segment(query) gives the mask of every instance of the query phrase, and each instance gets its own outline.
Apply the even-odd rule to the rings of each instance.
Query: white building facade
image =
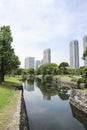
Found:
[[[39,68],[41,63],[40,60],[36,60],[36,69]]]
[[[43,56],[43,64],[46,63],[51,63],[51,49],[46,49],[45,51],[44,49]]]
[[[75,68],[79,68],[79,44],[77,40],[74,40],[70,42],[70,67],[74,69]]]
[[[33,57],[28,57],[26,58],[25,59],[25,69],[34,68],[35,64],[35,58]]]

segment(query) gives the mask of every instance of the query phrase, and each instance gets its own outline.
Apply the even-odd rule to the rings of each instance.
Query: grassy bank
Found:
[[[1,84],[0,85],[0,130],[4,130],[8,129],[9,125],[12,121],[14,113],[16,112],[16,110],[19,98],[20,98],[20,91],[15,91],[13,87],[14,85],[18,86],[22,84],[21,83],[17,78],[9,77],[11,78],[7,77],[5,78],[5,82]],[[14,129],[16,127],[15,125]],[[9,129],[10,130],[10,127]]]
[[[6,83],[12,87],[13,86],[20,86],[21,84],[20,77],[16,77],[18,76],[14,77],[5,77],[5,83]]]

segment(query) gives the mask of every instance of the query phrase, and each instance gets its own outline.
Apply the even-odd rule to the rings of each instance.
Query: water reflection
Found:
[[[51,82],[39,81],[37,79],[37,83],[31,82],[25,82],[24,91],[24,97],[26,105],[27,113],[29,118],[29,122],[30,130],[87,130],[86,121],[87,123],[87,116],[83,117],[85,116],[82,117],[80,113],[79,113],[75,110],[73,108],[69,103],[70,91],[71,90],[67,87],[63,86],[55,85]]]
[[[24,82],[25,90],[30,91],[34,91],[34,80],[28,80]]]
[[[44,99],[51,100],[51,96],[59,95],[57,96],[59,96],[61,100],[68,100],[70,95],[68,92],[70,88],[68,87],[62,86],[62,87],[57,85],[53,85],[55,84],[51,81],[48,82],[41,80],[38,81],[37,79],[37,85],[41,91],[43,95]]]
[[[73,117],[82,123],[86,129],[84,130],[87,130],[87,114],[84,113],[79,110],[71,104],[70,105],[72,112]]]

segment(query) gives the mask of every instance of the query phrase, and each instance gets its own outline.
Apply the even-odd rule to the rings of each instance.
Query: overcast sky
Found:
[[[36,58],[36,60],[42,59],[43,55],[43,50],[47,48],[51,48],[52,58],[52,62],[54,62],[58,64],[63,61],[69,62],[69,45],[70,41],[75,40],[75,39],[79,41],[80,64],[81,65],[83,65],[83,62],[81,58],[82,57],[83,49],[83,36],[87,34],[87,0],[36,0],[0,0],[0,26],[6,25],[10,25],[12,33],[13,39],[12,47],[15,48],[15,52],[19,57],[21,62],[21,66],[24,67],[24,61],[25,57],[32,56]]]

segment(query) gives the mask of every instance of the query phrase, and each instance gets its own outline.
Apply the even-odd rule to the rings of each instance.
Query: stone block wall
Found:
[[[70,103],[80,110],[86,113],[87,113],[87,94],[83,92],[80,92],[82,91],[75,89],[73,89],[71,90]]]

